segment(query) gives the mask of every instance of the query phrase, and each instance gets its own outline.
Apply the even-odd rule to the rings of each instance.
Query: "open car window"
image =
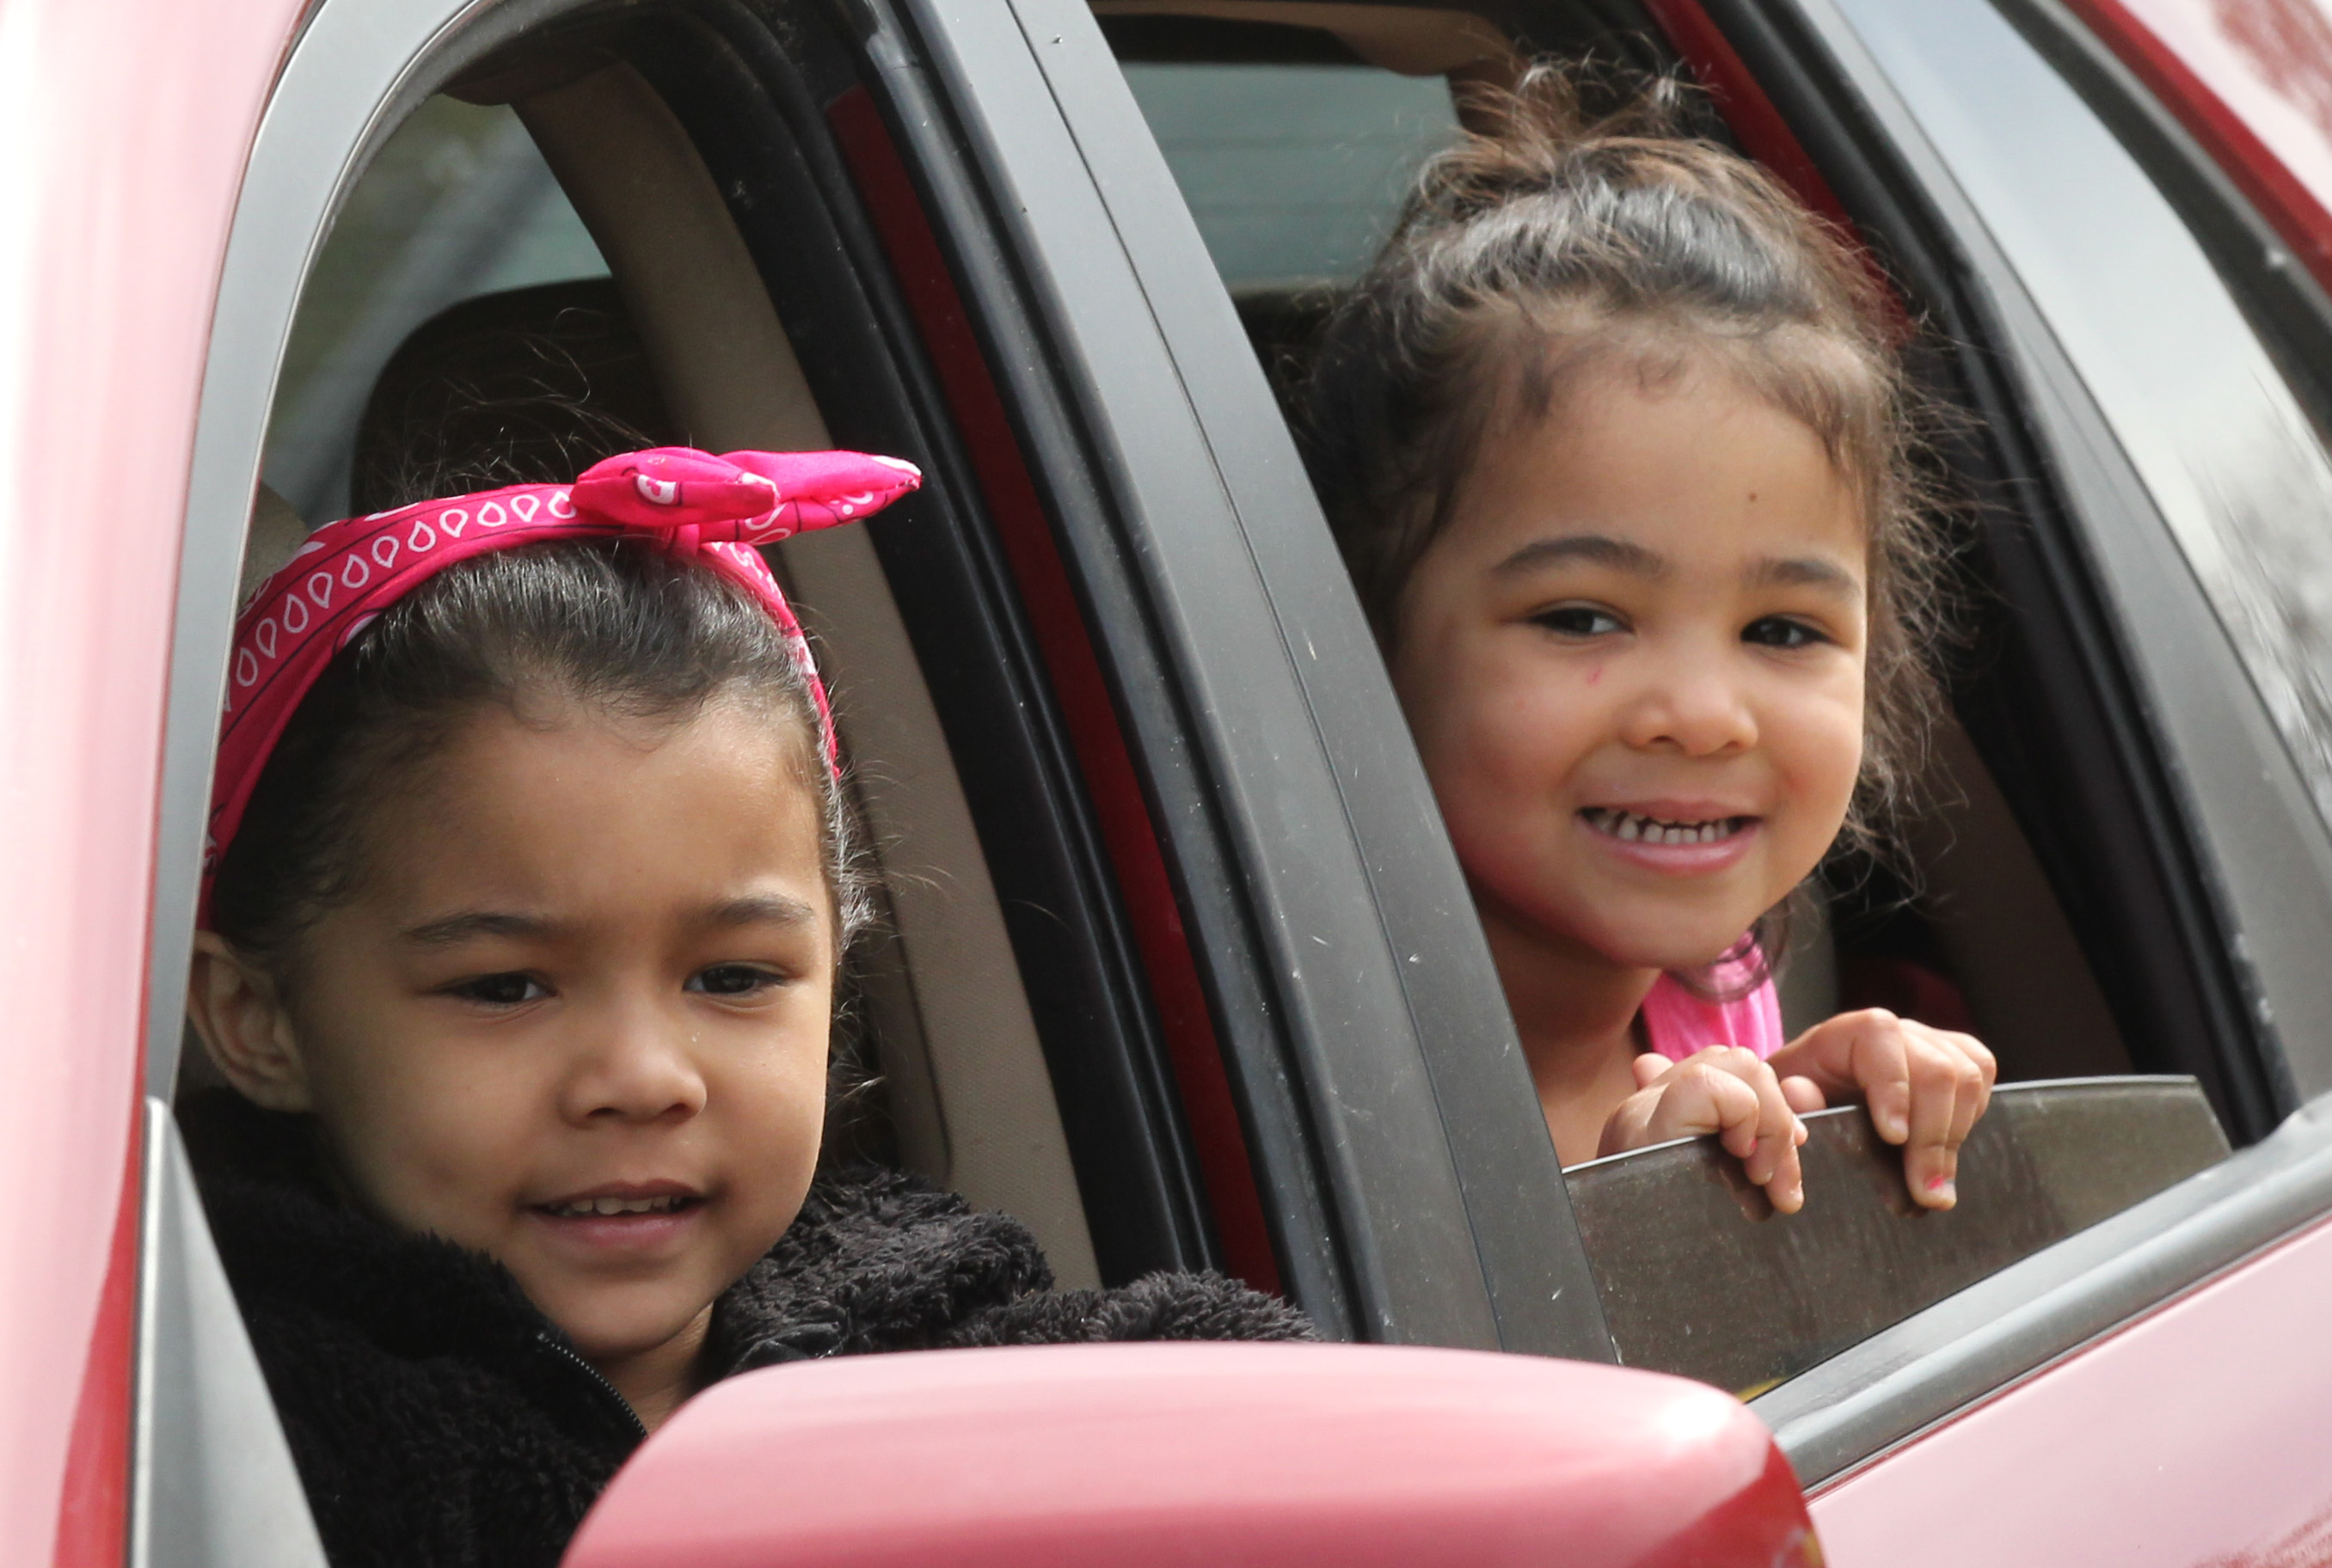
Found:
[[[2002,700],[2020,656],[2002,591],[2016,592],[1979,534],[1964,543],[1969,603],[1983,606],[1979,677],[1960,682],[1961,713],[1942,716],[1902,873],[1853,865],[1827,879],[1796,928],[1780,982],[1792,1032],[1849,1007],[1878,1006],[1983,1037],[1999,1055],[2004,1092],[1964,1158],[1958,1212],[1914,1217],[1893,1152],[1875,1142],[1859,1108],[1815,1118],[1806,1212],[1778,1220],[1711,1145],[1658,1147],[1573,1168],[1571,1193],[1620,1357],[1759,1393],[1899,1319],[2218,1161],[2229,1146],[2220,1123],[2258,1131],[2249,1042],[2174,1029],[2122,984],[2132,948],[2105,911],[2098,865],[2057,833],[2051,817],[2076,782],[2036,764],[2034,738],[2061,722],[2031,701]],[[1440,102],[1472,82],[1510,80],[1530,45],[1446,57],[1419,75],[1416,57],[1378,56],[1339,6],[1099,2],[1094,5],[1261,362],[1283,392],[1303,375],[1305,344],[1363,260],[1329,250],[1387,232],[1419,163],[1458,133],[1458,112]],[[1651,15],[1551,4],[1527,8],[1530,42],[1554,52],[1681,68]],[[1920,347],[1912,366],[1938,398],[1974,407],[1948,356]],[[2001,462],[1972,442],[1956,453],[1969,493],[1997,497]],[[1375,25],[1401,15],[1424,34],[1459,36],[1459,13],[1374,8]],[[1752,125],[1753,153],[1789,152],[1785,176],[1811,179],[1802,149],[1774,147],[1771,120]],[[1225,199],[1226,173],[1257,147],[1276,153],[1242,167],[1242,202]],[[1324,84],[1315,95],[1264,85],[1308,72]],[[1718,102],[1740,103],[1745,81],[1715,81]],[[1346,176],[1362,166],[1388,171],[1374,185]],[[1820,208],[1836,210],[1829,190],[1801,189]],[[2002,508],[1983,527],[2025,527]],[[1735,128],[1712,118],[1704,133],[1730,139]],[[2116,1154],[2124,1137],[2158,1158]]]
[[[289,555],[302,526],[405,500],[470,446],[523,445],[543,464],[579,466],[644,440],[722,449],[846,446],[909,457],[930,476],[924,491],[876,523],[789,541],[773,556],[817,642],[855,789],[887,886],[879,931],[854,956],[836,1044],[870,1082],[836,1130],[837,1152],[899,1163],[1032,1227],[1064,1287],[1122,1281],[1159,1268],[1228,1267],[1269,1287],[1277,1276],[1202,1003],[1196,997],[1154,836],[1114,729],[1117,720],[980,356],[934,261],[932,226],[845,42],[814,23],[784,48],[741,6],[725,41],[651,7],[569,25],[470,62],[389,134],[350,188],[303,284],[265,441],[265,480],[247,548],[246,582]]]

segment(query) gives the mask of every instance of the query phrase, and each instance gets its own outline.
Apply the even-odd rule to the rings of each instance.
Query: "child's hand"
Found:
[[[1632,1065],[1639,1088],[1616,1109],[1604,1126],[1599,1157],[1677,1138],[1716,1134],[1727,1151],[1743,1160],[1749,1181],[1763,1187],[1776,1211],[1796,1212],[1804,1202],[1797,1149],[1807,1136],[1775,1071],[1747,1049],[1712,1047],[1677,1063],[1650,1053],[1635,1057]]]
[[[1834,1016],[1774,1053],[1766,1065],[1790,1080],[1792,1104],[1802,1109],[1821,1108],[1802,1101],[1827,1096],[1864,1100],[1880,1137],[1904,1147],[1905,1175],[1915,1202],[1940,1211],[1954,1206],[1957,1152],[1987,1105],[1997,1071],[1993,1056],[1979,1041],[1874,1009]]]

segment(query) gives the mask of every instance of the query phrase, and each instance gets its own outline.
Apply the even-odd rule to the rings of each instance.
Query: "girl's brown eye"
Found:
[[[771,971],[756,965],[741,964],[727,964],[711,966],[693,975],[687,983],[686,989],[710,994],[727,996],[749,995],[759,990],[780,984],[783,977]]]
[[[1771,616],[1754,622],[1743,632],[1743,641],[1754,645],[1783,649],[1797,649],[1829,641],[1823,634],[1805,623],[1787,617]]]
[[[1531,617],[1534,623],[1564,637],[1586,638],[1613,634],[1625,630],[1624,622],[1609,611],[1588,605],[1562,605],[1540,612]]]
[[[548,990],[531,976],[521,972],[511,972],[471,978],[446,988],[448,993],[462,999],[493,1006],[514,1006],[549,995]]]

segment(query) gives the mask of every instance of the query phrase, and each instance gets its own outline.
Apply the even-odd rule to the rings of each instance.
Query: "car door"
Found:
[[[2077,1526],[2117,1507],[2150,1523],[2132,1478],[2203,1449],[2159,1422],[2103,1419],[2075,1461],[2037,1435],[2109,1389],[2136,1401],[2202,1343],[2222,1346],[2176,1385],[2191,1402],[2225,1401],[2195,1432],[2236,1433],[2263,1478],[2190,1517],[2196,1556],[2251,1544],[2306,1520],[2308,1485],[2267,1457],[2292,1407],[2237,1346],[2276,1345],[2289,1389],[2321,1390],[2326,1365],[2292,1345],[2294,1304],[2307,1299],[2327,1193],[2320,1117],[2327,1003],[2317,948],[2332,910],[2311,715],[2314,649],[2245,565],[2262,559],[2297,592],[2313,590],[2314,554],[2274,556],[2246,519],[2260,513],[2226,482],[2192,478],[2207,420],[2163,413],[2208,366],[2252,390],[2270,463],[2291,483],[2270,513],[2320,520],[2322,447],[2312,428],[2315,307],[2225,259],[2241,245],[2241,208],[2222,210],[2222,232],[2195,222],[2114,133],[2123,120],[2069,86],[2031,6],[1744,4],[1481,9],[1524,50],[1532,43],[1588,39],[1691,70],[1709,90],[1717,134],[1760,158],[1857,233],[1927,332],[1915,367],[1971,417],[1951,461],[1974,490],[1981,657],[1954,673],[1955,720],[2012,826],[1979,871],[2025,855],[2043,872],[2019,898],[2054,900],[2071,936],[2057,993],[2095,984],[2097,1062],[2193,1075],[2242,1151],[2151,1200],[1994,1272],[1757,1398],[1811,1485],[1846,1480],[1829,1513],[1870,1562],[1932,1547],[1938,1562],[2011,1554],[2018,1527],[2053,1510],[2065,1525],[2020,1560],[2066,1561]],[[1398,63],[1367,18],[1301,5],[1097,5],[1122,62]],[[1074,127],[1104,192],[1148,190],[1146,148],[1124,148],[1125,101],[1086,84],[1099,65],[1052,67],[1063,105],[1102,100]],[[1958,1530],[1920,1535],[1954,1492],[1939,1429],[2007,1390],[1956,1451],[1991,1446],[1986,1479],[2021,1498],[2015,1510],[1954,1508]],[[1155,86],[1136,91],[1235,290],[1238,247],[1198,151],[1180,158]],[[2113,321],[2096,319],[2113,245],[2179,257],[2180,279]],[[1220,95],[1200,99],[1225,126],[1190,139],[1259,139],[1287,97],[1257,90],[1238,123]],[[1118,218],[1121,235],[1161,232],[1155,254],[1197,271],[1186,230],[1146,204]],[[2031,1039],[2014,1077],[2049,1078],[2050,1041]],[[1313,527],[1298,495],[1250,528]],[[1077,34],[1066,20],[1027,30],[1066,56]],[[1233,361],[1232,318],[1217,304],[1209,351]],[[2100,238],[2082,271],[2064,255],[2073,233]],[[1273,29],[1329,34],[1331,48],[1265,37]],[[2057,210],[2031,192],[2042,173],[2061,181]],[[2208,1321],[2212,1332],[2173,1343],[2174,1324]],[[1240,43],[1200,33],[1247,24]]]

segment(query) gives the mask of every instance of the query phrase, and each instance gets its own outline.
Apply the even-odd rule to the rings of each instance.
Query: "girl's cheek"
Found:
[[[1841,690],[1832,700],[1811,707],[1796,727],[1800,735],[1792,768],[1798,795],[1830,822],[1830,832],[1834,834],[1844,820],[1860,770],[1864,747],[1864,726],[1860,685],[1858,679],[1850,691]]]

